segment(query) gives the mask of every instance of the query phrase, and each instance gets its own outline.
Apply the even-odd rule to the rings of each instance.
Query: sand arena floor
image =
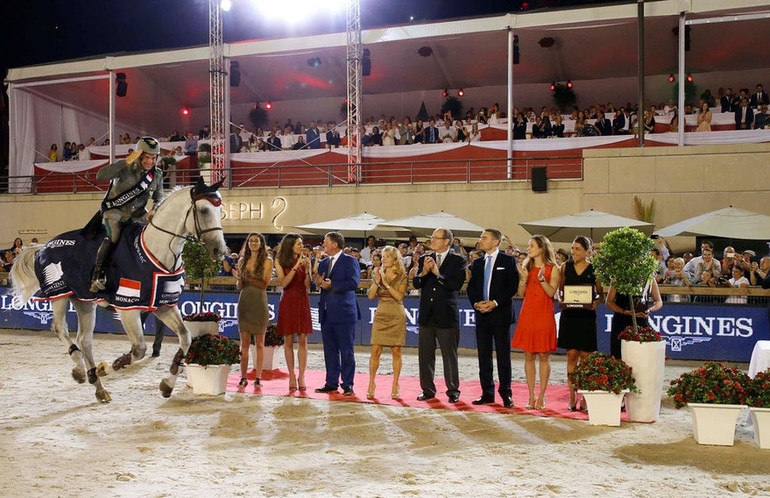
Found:
[[[181,375],[171,399],[162,398],[157,388],[176,349],[175,340],[167,338],[160,358],[149,358],[104,380],[113,400],[109,405],[98,404],[92,386],[76,384],[70,377],[71,364],[64,345],[49,332],[0,330],[0,495],[4,497],[29,496],[473,496],[770,496],[770,451],[756,448],[745,415],[740,415],[735,447],[698,446],[693,439],[689,412],[677,409],[665,398],[660,421],[653,424],[624,423],[620,428],[593,427],[582,421],[521,415],[433,410],[230,393],[217,397],[193,395]],[[97,334],[95,341],[95,357],[111,361],[129,348],[124,336]],[[461,379],[477,379],[477,361],[474,351],[464,351],[460,359]],[[565,357],[554,356],[552,383],[566,383]],[[417,375],[416,350],[406,349],[403,375]],[[674,378],[698,363],[669,362],[665,378]],[[513,354],[514,382],[524,382],[522,355]],[[322,352],[317,346],[310,351],[309,368],[323,369]],[[368,371],[368,351],[357,351],[357,371]],[[390,372],[390,357],[385,353],[380,373]]]

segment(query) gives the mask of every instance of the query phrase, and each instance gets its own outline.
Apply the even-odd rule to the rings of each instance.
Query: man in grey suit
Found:
[[[460,396],[458,362],[459,325],[457,293],[465,282],[466,274],[466,264],[464,258],[449,251],[454,236],[449,229],[437,228],[431,238],[432,253],[423,255],[418,262],[417,272],[413,279],[414,288],[421,290],[419,309],[418,351],[420,380],[422,392],[416,400],[423,401],[435,398],[436,390],[434,382],[435,366],[435,352],[437,340],[441,350],[444,374],[449,402],[456,403]]]

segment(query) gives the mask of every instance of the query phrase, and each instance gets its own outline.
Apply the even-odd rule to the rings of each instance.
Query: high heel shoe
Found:
[[[248,384],[248,382],[246,378],[244,377],[242,377],[238,385],[239,388],[242,388],[247,386]]]
[[[369,399],[374,399],[375,393],[374,395],[376,386],[374,384],[370,384],[368,391],[367,389],[366,398]]]
[[[544,397],[542,403],[535,408],[538,410],[545,410],[546,408],[547,399],[548,398]]]
[[[289,384],[289,390],[292,392],[297,390],[297,383],[296,378],[291,378]]]
[[[256,379],[255,377],[254,386],[255,388],[259,386],[261,386],[261,380],[258,376]]]
[[[392,390],[391,397],[393,399],[399,399],[400,394],[400,390],[399,386],[396,386],[394,390]]]

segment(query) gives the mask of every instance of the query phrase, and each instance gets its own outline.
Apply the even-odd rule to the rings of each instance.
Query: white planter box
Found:
[[[263,371],[268,370],[278,370],[280,360],[283,355],[283,351],[282,346],[264,346],[263,365]],[[257,354],[256,345],[250,345],[250,356],[254,370],[257,370]]]
[[[687,405],[690,410],[692,418],[694,438],[698,444],[711,445],[732,446],[734,443],[735,430],[737,418],[744,405],[711,404],[697,403],[690,403]]]
[[[219,332],[218,322],[212,321],[184,321],[183,323],[190,332],[192,339],[199,336],[204,334],[217,335]]]
[[[231,369],[231,365],[212,365],[202,366],[195,364],[186,364],[188,383],[192,386],[194,394],[203,394],[216,395],[223,394],[226,390],[228,376]]]
[[[661,402],[664,376],[666,341],[647,342],[643,343],[623,340],[621,344],[622,358],[633,370],[636,385],[640,392],[628,394],[626,409],[629,420],[641,422],[654,422],[658,420]]]
[[[601,390],[592,391],[584,390],[578,390],[577,392],[583,395],[584,399],[587,403],[588,407],[589,421],[590,425],[620,426],[621,406],[623,398],[629,391],[624,390],[619,394]]]
[[[770,449],[770,408],[749,407],[751,415],[754,432],[754,438],[757,445],[762,449]]]

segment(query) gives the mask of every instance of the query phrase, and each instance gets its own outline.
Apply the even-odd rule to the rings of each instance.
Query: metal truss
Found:
[[[357,183],[361,180],[361,167],[362,151],[360,122],[359,118],[361,106],[362,70],[361,57],[362,59],[360,4],[359,0],[348,0],[346,10],[347,55],[346,59],[347,75],[347,121],[348,143],[348,182]]]

